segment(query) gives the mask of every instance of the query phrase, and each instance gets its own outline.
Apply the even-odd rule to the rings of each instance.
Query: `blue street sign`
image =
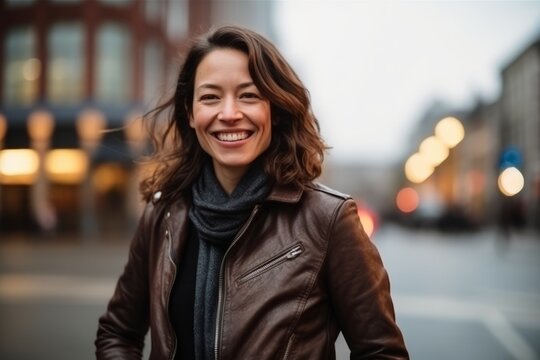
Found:
[[[503,170],[507,168],[512,167],[520,168],[523,164],[523,156],[521,151],[517,147],[513,146],[507,146],[501,153],[499,161],[499,169]]]

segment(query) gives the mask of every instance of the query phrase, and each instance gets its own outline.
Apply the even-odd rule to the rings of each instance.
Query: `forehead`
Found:
[[[248,56],[239,50],[227,48],[221,48],[213,50],[204,57],[197,67],[195,79],[195,83],[198,83],[202,81],[221,80],[224,78],[239,77],[250,77],[248,66]]]

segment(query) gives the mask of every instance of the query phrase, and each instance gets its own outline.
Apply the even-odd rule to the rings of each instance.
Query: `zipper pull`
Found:
[[[302,253],[302,248],[299,246],[298,246],[294,248],[286,255],[287,259],[292,259],[296,257],[300,254]]]

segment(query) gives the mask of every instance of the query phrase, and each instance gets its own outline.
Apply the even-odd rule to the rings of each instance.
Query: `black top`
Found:
[[[195,359],[194,340],[194,310],[195,288],[197,263],[199,247],[199,241],[191,223],[190,225],[189,235],[184,253],[178,267],[175,282],[171,294],[169,306],[170,319],[177,338],[177,348],[175,360],[188,360]]]

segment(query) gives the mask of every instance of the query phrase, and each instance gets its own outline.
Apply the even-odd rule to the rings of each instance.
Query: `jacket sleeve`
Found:
[[[357,213],[356,205],[352,199],[347,199],[337,211],[330,235],[327,261],[328,281],[331,300],[340,328],[351,351],[350,359],[384,359],[388,360],[409,359],[402,335],[395,321],[395,316],[391,298],[389,281],[387,273],[383,266],[379,253],[362,228]]]
[[[130,247],[128,260],[123,272],[118,281],[113,295],[109,302],[106,312],[100,319],[95,343],[96,349],[96,359],[142,359],[145,335],[148,329],[149,319],[148,270],[148,246],[150,237],[148,219],[151,205],[148,205],[140,221]]]

